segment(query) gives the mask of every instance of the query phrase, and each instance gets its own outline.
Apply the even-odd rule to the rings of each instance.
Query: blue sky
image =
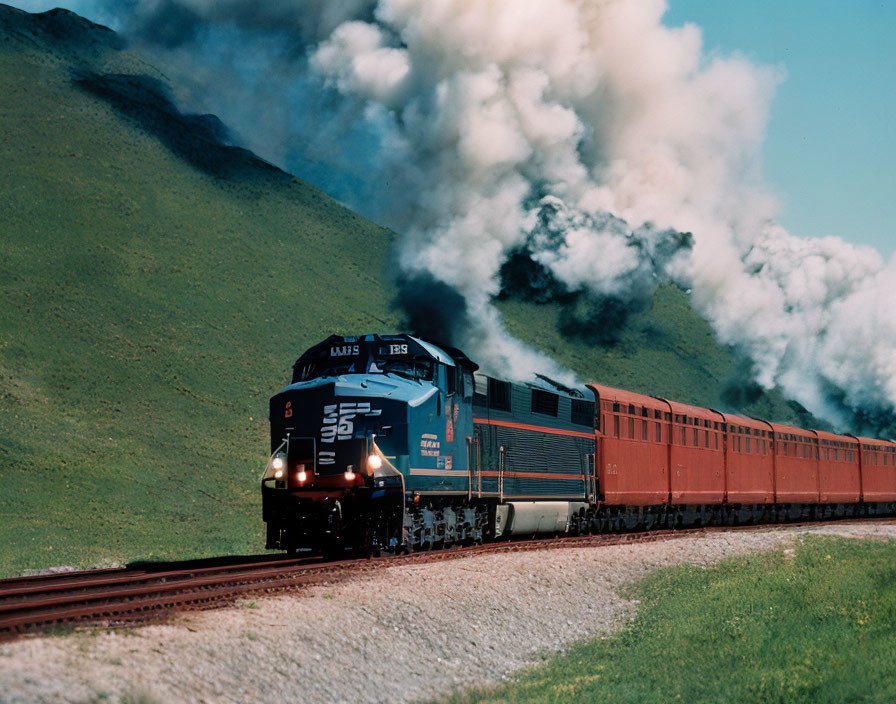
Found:
[[[889,257],[896,251],[896,36],[896,3],[864,0],[790,0],[747,2],[722,2],[718,0],[667,0],[670,7],[663,21],[670,27],[690,22],[702,27],[705,49],[725,54],[740,53],[753,61],[783,68],[786,75],[775,96],[764,151],[765,175],[782,203],[781,222],[796,236],[837,235],[849,241],[873,246]]]

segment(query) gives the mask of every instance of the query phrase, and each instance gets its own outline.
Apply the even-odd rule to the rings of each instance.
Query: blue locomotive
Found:
[[[295,364],[291,383],[270,400],[271,455],[262,479],[263,517],[267,527],[267,548],[295,551],[309,548],[334,553],[353,548],[372,552],[419,549],[482,541],[505,534],[566,531],[587,525],[596,502],[593,392],[568,388],[541,376],[537,384],[519,385],[487,377],[460,351],[407,335],[370,335],[354,337],[332,336],[305,352]]]

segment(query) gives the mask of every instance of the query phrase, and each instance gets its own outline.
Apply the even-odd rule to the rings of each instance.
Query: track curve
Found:
[[[834,521],[730,527],[709,527],[614,534],[548,537],[366,559],[358,558],[327,562],[317,557],[285,558],[281,555],[219,558],[173,563],[136,563],[128,567],[13,578],[0,580],[0,639],[11,639],[23,634],[68,625],[111,625],[153,621],[177,611],[212,608],[229,604],[241,597],[287,591],[297,587],[331,583],[385,567],[432,562],[496,553],[614,545],[678,539],[711,532],[757,530],[816,525],[876,523],[894,523],[896,519],[860,518]]]

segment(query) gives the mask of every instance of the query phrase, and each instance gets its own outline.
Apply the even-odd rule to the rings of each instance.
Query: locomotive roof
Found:
[[[407,355],[412,356],[426,355],[448,366],[461,366],[471,369],[477,369],[478,365],[469,360],[460,350],[450,347],[441,346],[414,336],[399,333],[382,335],[374,334],[369,334],[358,336],[348,336],[332,335],[323,341],[305,351],[297,361],[295,366],[308,359],[318,358],[321,354],[328,355],[328,350],[337,346],[383,344],[404,344],[408,345]]]

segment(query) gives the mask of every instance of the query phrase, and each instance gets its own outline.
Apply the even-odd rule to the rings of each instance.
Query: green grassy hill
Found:
[[[392,233],[364,220],[319,191],[237,149],[223,148],[177,124],[177,115],[147,108],[155,97],[140,85],[161,89],[160,76],[136,57],[118,52],[114,36],[67,13],[35,16],[0,7],[0,233],[0,571],[5,574],[51,564],[90,564],[133,557],[257,550],[263,545],[257,482],[267,451],[267,398],[290,377],[290,366],[302,349],[337,330],[397,329],[400,320],[391,307],[388,256]],[[95,73],[116,76],[104,82]]]
[[[734,412],[800,426],[829,429],[828,424],[813,416],[797,403],[786,399],[778,389],[764,392],[750,380],[748,371],[732,350],[719,344],[709,324],[693,311],[686,293],[673,285],[660,287],[645,309],[630,316],[613,344],[596,345],[588,340],[562,335],[564,308],[556,303],[538,305],[520,301],[500,301],[498,306],[509,331],[520,340],[540,349],[587,380],[727,412]]]
[[[210,116],[183,116],[169,99],[163,74],[123,48],[115,34],[62,10],[34,16],[0,5],[0,320],[0,576],[57,564],[88,566],[133,559],[257,551],[264,545],[257,480],[267,455],[267,399],[287,381],[292,363],[303,349],[333,332],[394,331],[402,326],[391,278],[390,247],[396,235],[358,216],[313,187],[236,148],[221,145],[223,126]],[[730,351],[719,347],[679,290],[662,289],[650,309],[636,316],[617,345],[603,350],[559,335],[556,308],[512,301],[500,304],[510,331],[577,371],[582,377],[711,405],[736,366]],[[776,399],[768,414],[790,420],[788,406]]]

